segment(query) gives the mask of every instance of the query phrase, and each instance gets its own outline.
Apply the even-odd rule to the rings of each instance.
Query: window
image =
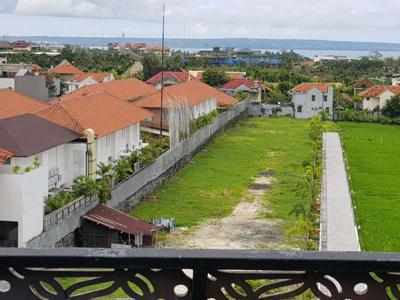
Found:
[[[109,135],[110,136],[106,136],[106,146],[108,149],[111,145],[111,136]]]
[[[300,104],[297,108],[297,112],[300,113],[302,112],[302,107]]]
[[[370,99],[371,98],[367,97],[366,100],[369,101]]]
[[[328,100],[328,96],[326,95],[324,95],[324,102],[327,102]]]
[[[326,112],[329,113],[330,111],[330,109],[328,108],[326,108]]]
[[[315,102],[316,100],[316,96],[314,95],[312,95],[312,101]]]

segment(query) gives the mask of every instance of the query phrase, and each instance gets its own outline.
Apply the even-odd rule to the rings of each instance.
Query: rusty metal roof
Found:
[[[141,220],[135,218],[129,215],[101,204],[91,210],[83,216],[83,219],[93,222],[106,227],[110,229],[134,235],[141,234],[149,234],[160,230],[163,226],[153,225]]]

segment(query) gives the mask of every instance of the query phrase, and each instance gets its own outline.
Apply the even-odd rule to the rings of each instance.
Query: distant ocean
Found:
[[[166,38],[166,45],[176,50],[181,49],[185,49],[186,51],[195,52],[199,50],[207,50],[216,47],[233,47],[237,49],[246,48],[257,50],[275,52],[283,50],[288,51],[292,50],[306,57],[313,58],[317,56],[323,57],[331,55],[352,58],[356,58],[370,55],[372,51],[377,51],[385,57],[400,57],[400,43],[362,42],[315,40],[285,39],[259,39],[237,38],[205,39],[192,39]],[[4,36],[3,39],[12,40],[26,40],[41,43],[56,44],[61,45],[65,44],[78,45],[93,48],[105,49],[109,43],[145,42],[151,44],[160,44],[161,40],[158,38],[131,38],[109,37],[60,37],[38,36]]]

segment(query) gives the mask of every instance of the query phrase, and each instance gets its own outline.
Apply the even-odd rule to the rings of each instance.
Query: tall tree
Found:
[[[204,72],[202,80],[205,83],[215,87],[218,86],[219,86],[229,81],[229,79],[224,71],[225,70],[223,70],[216,68],[209,68]]]

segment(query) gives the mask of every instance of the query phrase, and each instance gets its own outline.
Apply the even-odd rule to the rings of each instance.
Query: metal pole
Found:
[[[163,13],[162,32],[162,44],[161,63],[161,95],[160,103],[161,101],[160,110],[160,139],[162,138],[163,128],[163,107],[164,87],[164,50],[165,46],[164,42],[165,38],[165,3],[163,3]]]

